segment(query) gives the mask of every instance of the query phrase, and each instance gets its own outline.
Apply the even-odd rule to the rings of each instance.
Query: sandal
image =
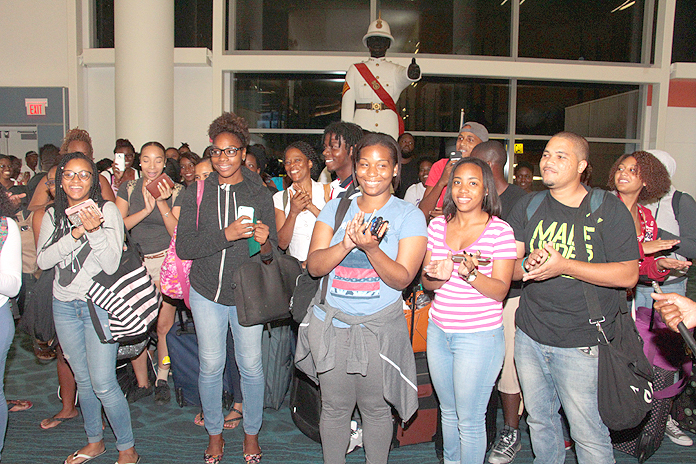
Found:
[[[243,413],[239,410],[233,407],[232,407],[230,411],[239,414],[239,416],[224,420],[223,428],[228,430],[235,429],[239,424],[243,418]]]
[[[195,425],[203,427],[205,426],[204,417],[202,410],[200,413],[195,416],[194,421],[193,421]]]
[[[18,412],[27,410],[33,407],[33,403],[28,400],[7,400],[8,410],[10,412]]]
[[[76,418],[79,414],[75,415],[77,416],[69,417],[55,417],[55,416],[49,419],[46,419],[40,423],[40,428],[47,430],[54,428],[60,425],[64,422]],[[44,426],[43,423],[45,420],[49,420],[48,424],[55,422],[57,422],[58,423],[52,426]]]
[[[251,464],[259,464],[261,461],[264,452],[260,452],[255,454],[250,454],[244,453],[244,459],[246,463]]]
[[[225,442],[223,440],[222,447],[222,451],[220,454],[216,455],[212,455],[204,452],[204,463],[207,464],[219,464],[221,461],[223,457],[224,453]]]

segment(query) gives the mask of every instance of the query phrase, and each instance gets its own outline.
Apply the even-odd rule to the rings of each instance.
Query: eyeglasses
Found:
[[[45,182],[45,185],[49,187],[54,186],[55,184],[55,180],[49,180]]]
[[[87,181],[88,180],[92,177],[92,173],[89,171],[84,170],[82,171],[77,172],[69,171],[64,171],[63,174],[63,178],[66,180],[70,181],[77,175],[79,180],[83,181]]]
[[[236,157],[238,153],[242,148],[233,147],[229,147],[224,149],[214,148],[211,149],[210,152],[211,157],[217,158],[224,152],[228,158],[232,158]]]

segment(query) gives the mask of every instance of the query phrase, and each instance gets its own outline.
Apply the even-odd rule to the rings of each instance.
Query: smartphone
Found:
[[[149,183],[146,187],[148,191],[155,199],[159,198],[161,194],[157,185],[163,182],[167,184],[171,189],[174,185],[174,183],[171,179],[166,173],[163,173]]]
[[[123,172],[125,171],[125,155],[126,154],[118,152],[114,154],[114,167],[120,171]]]
[[[449,156],[450,160],[456,162],[460,160],[461,160],[462,157],[461,152],[457,151],[452,151]]]
[[[254,213],[255,212],[253,207],[245,206],[239,206],[237,210],[237,218],[241,217],[242,216],[247,216],[252,219],[248,220],[244,220],[243,223],[253,223],[255,222]]]
[[[103,217],[101,212],[95,202],[91,198],[84,201],[65,210],[66,215],[72,224],[76,227],[82,225],[81,218],[80,220],[79,213],[80,211],[86,208],[90,208],[94,212],[98,214],[100,218]]]

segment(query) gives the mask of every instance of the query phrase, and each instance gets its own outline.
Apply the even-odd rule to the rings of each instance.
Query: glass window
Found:
[[[673,39],[672,62],[696,62],[696,33],[694,26],[696,22],[696,1],[692,0],[676,0],[676,6]]]
[[[344,75],[275,74],[247,74],[237,73],[234,80],[235,112],[246,118],[252,128],[291,129],[322,129],[332,121],[340,120],[341,99],[344,80]],[[462,111],[464,121],[476,121],[482,123],[493,133],[506,133],[508,114],[508,80],[469,79],[426,76],[419,82],[403,91],[397,105],[405,121],[406,131],[458,132]]]
[[[229,0],[228,12],[236,2],[236,50],[282,50],[315,51],[325,50],[334,51],[364,52],[365,48],[361,42],[369,24],[370,15],[369,10],[370,4],[368,0],[237,0]],[[228,50],[234,47],[228,46]]]
[[[212,50],[212,6],[213,0],[175,0],[174,7],[174,24],[175,47],[205,47]],[[114,48],[114,0],[95,0],[95,39],[94,48]]]
[[[420,0],[378,0],[378,11],[382,11],[382,18],[388,22],[395,40],[390,51],[404,53],[414,53],[417,49],[420,53],[439,54],[510,56],[510,32],[511,2],[496,0],[444,0],[440,1]]]
[[[613,163],[622,155],[626,153],[631,153],[637,150],[637,145],[630,144],[590,142],[590,156],[591,172],[589,180],[589,186],[596,187],[606,188],[608,179],[608,174]],[[548,141],[546,140],[517,140],[518,144],[522,143],[524,152],[516,154],[515,159],[515,164],[525,161],[531,164],[534,168],[534,181],[532,187],[533,190],[542,190],[545,188],[541,180],[541,176],[539,168],[539,162],[544,149]]]
[[[601,1],[582,1],[548,0],[543,2],[535,1],[527,1],[520,4],[519,57],[578,60],[628,62],[640,63],[642,50],[644,0],[627,1],[617,0],[611,2]]]
[[[563,83],[518,81],[517,97],[516,134],[551,135],[564,130],[576,132],[586,137],[622,138],[637,139],[637,125],[639,114],[638,85],[618,85],[583,83]]]

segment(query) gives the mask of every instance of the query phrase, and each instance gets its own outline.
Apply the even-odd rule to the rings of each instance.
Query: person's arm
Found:
[[[43,217],[45,214],[45,209],[41,209],[34,212],[32,218],[32,229],[34,237],[35,246],[38,245],[40,230]]]
[[[156,206],[161,215],[166,229],[170,237],[173,235],[178,223],[178,215],[173,215],[173,206],[170,207],[168,199],[172,197],[173,189],[165,182],[159,182],[158,187],[160,195],[156,200]]]
[[[253,227],[253,237],[260,245],[261,259],[265,262],[270,262],[273,257],[273,248],[278,246],[278,240],[277,229],[275,221],[275,209],[273,205],[272,195],[268,189],[264,186],[263,190],[257,198],[256,211],[258,211],[258,218],[256,223]]]
[[[19,228],[16,222],[10,218],[7,218],[8,226],[8,233],[4,244],[0,250],[0,294],[12,298],[18,294],[22,283],[22,256],[21,238]]]
[[[290,208],[287,218],[284,212],[274,207],[278,237],[278,246],[284,250],[288,247],[293,235],[297,217],[311,202],[311,197],[305,193],[288,190],[288,195],[290,204]],[[277,194],[282,196],[282,193]]]
[[[524,274],[522,281],[534,280],[541,281],[562,275],[566,275],[598,286],[624,288],[631,288],[637,284],[639,273],[638,259],[620,262],[598,263],[591,263],[565,258],[548,242],[544,247],[547,257],[540,266]]]
[[[426,183],[426,190],[422,199],[418,206],[421,211],[425,214],[426,219],[430,219],[430,214],[436,207],[442,192],[447,186],[451,169],[454,163],[448,160],[440,160],[432,167]]]
[[[341,120],[347,122],[353,122],[355,115],[355,93],[356,89],[352,88],[355,84],[354,84],[359,75],[356,76],[357,71],[354,65],[351,65],[346,73],[345,79],[344,90],[342,98],[341,115]],[[362,79],[361,75],[359,79]]]
[[[108,180],[104,176],[98,175],[100,183],[102,198],[108,201],[115,202],[116,198],[114,194],[113,190]]]
[[[526,251],[526,248],[524,243],[516,240],[517,255],[517,259],[514,267],[513,268],[513,273],[512,280],[518,281],[523,279],[523,276],[526,270],[523,268]]]
[[[121,255],[123,250],[124,236],[124,223],[118,208],[112,203],[107,202],[102,209],[104,219],[100,227],[96,228],[93,232],[85,232],[85,236],[89,242],[91,249],[90,255],[94,256],[99,264],[106,274],[110,275],[117,271],[120,265]],[[85,223],[86,228],[89,225]]]
[[[43,217],[37,247],[37,264],[43,271],[52,268],[65,259],[65,257],[75,251],[82,246],[82,234],[76,238],[71,232],[62,237],[55,243],[48,245],[52,238],[55,229],[54,222],[54,209],[49,209]],[[79,227],[72,230],[76,231],[82,227]]]
[[[469,284],[481,294],[496,301],[503,301],[507,296],[512,278],[513,270],[516,263],[516,259],[499,259],[493,261],[491,278],[480,272],[474,280]],[[459,271],[460,276],[466,280],[473,268],[477,267],[477,262],[470,262],[477,258],[475,256],[460,264]]]
[[[48,186],[46,186],[47,175],[44,175],[40,180],[36,187],[36,188],[29,204],[27,208],[30,211],[36,211],[44,208],[52,201],[50,197],[49,192]]]
[[[678,324],[683,321],[687,329],[693,329],[696,325],[696,303],[688,298],[684,296],[674,293],[668,293],[662,294],[652,293],[651,297],[655,300],[654,307],[661,315],[666,324],[674,331],[678,333]]]
[[[154,209],[156,201],[152,195],[143,187],[143,196],[145,207],[139,211],[130,215],[128,214],[129,206],[128,201],[120,196],[116,200],[116,204],[121,214],[127,229],[130,230],[146,218]]]

